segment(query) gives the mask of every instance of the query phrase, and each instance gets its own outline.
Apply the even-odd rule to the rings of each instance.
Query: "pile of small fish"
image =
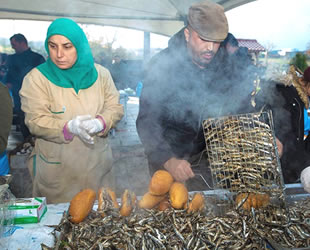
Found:
[[[235,116],[206,120],[204,124],[206,145],[211,169],[214,176],[215,185],[220,188],[224,188],[233,191],[240,191],[244,189],[248,192],[253,191],[257,191],[258,187],[270,187],[274,184],[281,186],[281,171],[277,161],[274,139],[270,126],[265,122],[260,120],[262,115],[254,113],[252,114]]]
[[[223,216],[215,216],[207,203],[204,211],[190,214],[183,210],[177,210],[170,208],[164,211],[142,209],[136,208],[130,216],[122,218],[116,210],[110,209],[105,212],[106,216],[102,217],[98,212],[92,211],[84,221],[77,224],[71,223],[65,211],[59,225],[54,226],[55,246],[50,248],[41,243],[43,249],[167,249],[279,249],[283,247],[310,247],[310,198],[291,203],[288,215],[284,211],[278,210],[278,214],[274,215],[272,219],[265,219],[271,209],[262,209],[245,211],[241,208],[236,208],[228,212]],[[288,223],[279,222],[284,220]],[[281,220],[276,220],[277,216]]]

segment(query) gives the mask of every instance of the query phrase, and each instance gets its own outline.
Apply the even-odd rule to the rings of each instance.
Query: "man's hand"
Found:
[[[178,159],[174,157],[165,162],[164,167],[174,178],[176,181],[183,182],[195,176],[191,168],[191,164],[187,161],[182,159]]]
[[[282,157],[283,153],[283,145],[279,139],[277,137],[276,139],[276,143],[278,150],[279,157]]]

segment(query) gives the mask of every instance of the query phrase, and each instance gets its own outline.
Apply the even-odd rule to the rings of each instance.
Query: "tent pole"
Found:
[[[146,32],[145,30],[144,35],[144,62],[148,61],[150,58],[150,32]]]

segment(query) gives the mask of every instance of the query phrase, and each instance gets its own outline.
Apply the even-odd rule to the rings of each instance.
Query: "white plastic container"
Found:
[[[5,185],[0,185],[0,234],[1,248],[5,248],[8,242],[8,237],[12,234],[14,227],[14,223],[15,211],[9,209],[9,207],[15,204],[15,198],[14,196],[9,189],[9,185],[7,184],[3,184]]]

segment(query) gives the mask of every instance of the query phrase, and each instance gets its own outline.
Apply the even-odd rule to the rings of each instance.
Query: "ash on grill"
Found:
[[[284,184],[282,174],[274,133],[272,115],[271,111],[264,112],[236,115],[205,120],[203,123],[207,152],[215,191],[222,189],[229,191],[228,196],[233,199],[235,203],[250,202],[249,210],[252,206],[256,208],[270,204],[269,209],[285,208]]]

